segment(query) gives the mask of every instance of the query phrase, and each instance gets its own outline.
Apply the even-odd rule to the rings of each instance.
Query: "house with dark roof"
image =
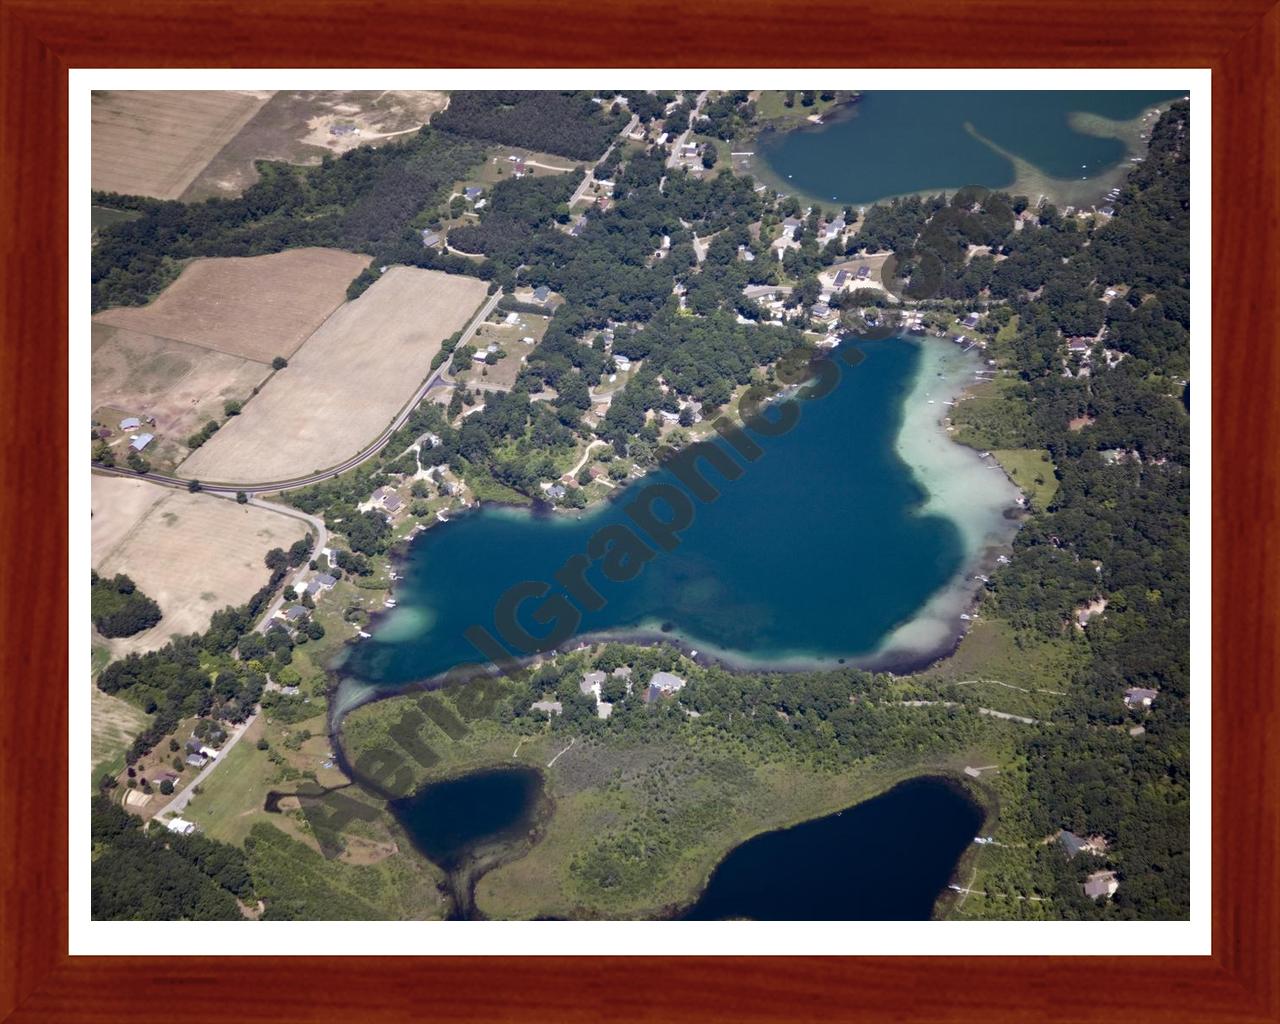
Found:
[[[841,269],[836,275],[834,281],[834,287],[838,289],[842,287],[849,278],[850,276],[848,271]]]
[[[1073,859],[1077,854],[1093,852],[1090,843],[1083,838],[1067,830],[1062,830],[1058,836],[1058,841],[1069,859]]]
[[[441,243],[441,238],[439,234],[428,229],[422,229],[421,236],[423,246],[429,248],[438,247]]]
[[[960,322],[965,328],[972,329],[976,328],[979,324],[980,318],[979,314],[975,312],[969,312]]]
[[[533,301],[544,305],[548,300],[550,296],[550,289],[545,285],[537,287],[534,291],[532,297]]]
[[[857,269],[856,278],[858,280],[867,280],[870,275],[870,268],[867,266],[862,266]]]
[[[483,188],[474,186],[472,187],[467,187],[464,191],[464,196],[469,200],[474,200],[483,194]]]

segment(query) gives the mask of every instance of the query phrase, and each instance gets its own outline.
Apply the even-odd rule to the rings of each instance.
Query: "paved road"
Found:
[[[401,411],[379,437],[362,451],[341,463],[323,471],[292,479],[266,482],[201,482],[202,490],[212,494],[231,495],[241,492],[251,495],[283,491],[305,486],[335,477],[363,463],[379,451],[388,438],[402,426],[429,391],[439,383],[448,365],[448,360],[428,377]],[[126,468],[94,466],[95,470],[127,477],[139,477],[156,483],[188,485],[189,480],[157,473],[138,474]],[[467,344],[480,326],[496,306],[503,293],[500,289],[490,297],[468,325],[459,342],[459,346]]]
[[[316,558],[322,549],[328,546],[328,538],[327,529],[322,518],[310,515],[300,510],[270,502],[257,498],[250,498],[249,504],[305,521],[317,535],[311,558]],[[281,591],[269,606],[255,629],[259,632],[265,632],[267,627],[284,603],[283,592],[284,588],[291,585],[296,586],[302,577],[309,571],[306,562],[283,580]]]
[[[680,166],[681,162],[680,153],[680,147],[685,144],[695,122],[708,96],[708,92],[704,91],[697,96],[694,109],[689,116],[689,126],[675,140],[666,165],[669,169]]]
[[[586,172],[583,179],[569,200],[568,204],[571,208],[586,192],[592,181],[594,169],[604,162],[617,144],[634,130],[639,121],[638,115],[633,115],[631,119],[619,134],[618,138],[607,148],[605,152]]]

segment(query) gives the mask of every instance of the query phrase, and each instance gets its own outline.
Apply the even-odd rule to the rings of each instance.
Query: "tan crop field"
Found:
[[[357,453],[378,437],[427,377],[431,361],[444,339],[464,326],[486,297],[487,284],[475,278],[407,267],[393,267],[356,300],[340,307],[300,348],[286,369],[274,375],[243,411],[182,463],[182,475],[208,481],[266,482],[287,479],[330,467]]]
[[[223,91],[100,91],[93,93],[91,119],[92,189],[176,200],[208,164],[270,98],[271,92]]]
[[[369,263],[370,257],[334,249],[302,248],[264,256],[200,259],[193,262],[153,302],[143,307],[117,307],[95,315],[95,322],[200,346],[228,354],[269,364],[276,355],[289,357],[345,299],[347,286]]]
[[[242,604],[267,582],[270,574],[262,558],[273,547],[287,548],[307,533],[306,523],[279,513],[198,493],[194,494],[135,479],[95,474],[92,479],[92,562],[100,574],[127,573],[160,607],[164,616],[156,626],[134,636],[107,641],[113,657],[161,648],[172,635],[204,631],[214,612],[226,606]]]
[[[170,468],[187,456],[186,439],[211,419],[221,421],[224,417],[224,402],[229,399],[244,400],[272,371],[264,364],[188,344],[94,322],[92,330],[91,387],[93,418],[116,432],[108,440],[122,461],[130,435],[117,432],[118,421],[128,416],[155,417],[156,425],[147,428],[156,438],[145,454],[159,468]]]

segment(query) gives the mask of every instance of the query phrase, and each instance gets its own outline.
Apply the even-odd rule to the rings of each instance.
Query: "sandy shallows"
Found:
[[[138,479],[94,475],[92,479],[92,562],[100,575],[128,574],[160,607],[164,617],[155,627],[131,637],[109,641],[113,657],[161,648],[173,634],[201,632],[208,626],[213,612],[229,605],[241,605],[267,582],[270,574],[262,559],[272,547],[288,547],[307,533],[305,522],[261,508],[169,488]]]
[[[117,307],[94,316],[94,322],[195,345],[267,364],[277,355],[288,358],[345,299],[348,285],[369,264],[370,257],[333,249],[303,248],[264,256],[203,259],[195,261],[147,307]]]
[[[264,483],[289,479],[333,466],[361,451],[378,437],[426,378],[441,341],[464,326],[486,297],[487,284],[475,278],[405,267],[393,267],[358,299],[342,306],[304,343],[286,369],[276,374],[233,420],[181,464],[182,475],[212,482]]]
[[[230,141],[271,96],[271,92],[221,91],[156,91],[94,92],[92,100],[91,177],[92,189],[166,199],[177,199],[222,147]]]

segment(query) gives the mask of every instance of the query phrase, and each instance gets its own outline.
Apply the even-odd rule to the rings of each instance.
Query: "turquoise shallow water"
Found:
[[[1053,179],[1072,180],[1095,177],[1115,167],[1128,154],[1121,140],[1082,133],[1069,123],[1070,113],[1096,114],[1114,121],[1130,121],[1155,104],[1184,95],[1180,92],[1071,90],[1067,91],[872,91],[821,127],[761,135],[755,149],[774,175],[806,194],[845,203],[866,204],[890,196],[975,185],[1005,189],[1015,181],[1014,163],[966,131],[966,124],[998,146],[1027,161]]]
[[[658,551],[629,582],[609,582],[595,559],[585,576],[606,601],[602,609],[586,609],[553,580],[568,559],[585,552],[599,531],[633,523],[626,512],[652,482],[684,488],[664,469],[627,489],[615,502],[579,517],[489,506],[426,532],[414,540],[396,594],[398,605],[374,631],[373,639],[351,646],[340,669],[350,685],[370,684],[384,690],[435,676],[461,663],[486,662],[463,634],[479,624],[496,636],[495,614],[504,590],[525,581],[552,583],[545,596],[527,600],[516,618],[533,635],[544,635],[558,621],[534,621],[541,607],[563,621],[569,604],[583,612],[573,634],[666,633],[692,647],[763,665],[797,659],[830,661],[871,652],[958,575],[974,548],[947,509],[923,508],[929,495],[898,451],[906,399],[920,393],[922,373],[938,376],[937,360],[923,343],[893,339],[861,343],[865,358],[857,367],[843,367],[840,384],[826,397],[801,403],[798,425],[783,437],[758,439],[763,453],[732,482],[706,471],[721,496],[707,503],[691,498],[693,521],[678,536],[674,551]],[[1010,500],[1003,475],[981,476],[988,505]],[[659,501],[651,506],[665,520],[669,507]],[[558,595],[567,600],[555,609],[548,603]]]

